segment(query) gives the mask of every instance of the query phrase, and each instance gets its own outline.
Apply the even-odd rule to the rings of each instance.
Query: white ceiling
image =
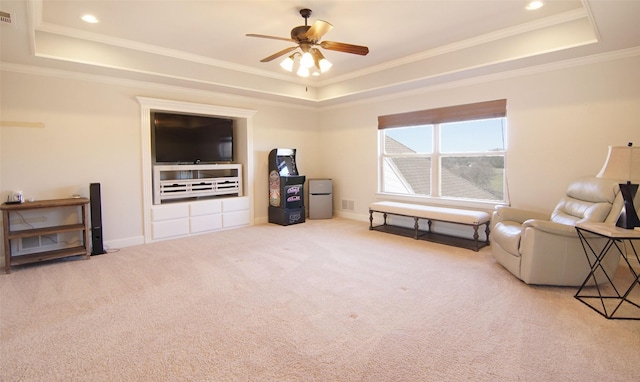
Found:
[[[335,1],[313,0],[302,1],[234,0],[229,1],[151,0],[88,1],[74,0],[1,0],[0,10],[11,14],[13,24],[2,24],[2,65],[8,69],[44,68],[130,79],[279,100],[313,106],[324,106],[361,98],[479,76],[608,54],[640,54],[640,0],[546,0],[544,7],[533,12],[525,9],[528,0]],[[293,27],[305,24],[298,11],[302,8],[313,9],[309,24],[320,18],[335,26],[322,39],[368,46],[371,52],[366,56],[323,50],[324,55],[334,64],[332,69],[318,77],[300,78],[279,68],[280,58],[265,64],[259,60],[294,44],[284,41],[246,37],[247,33],[287,37]],[[87,24],[79,19],[84,13],[92,13],[100,19],[99,24]]]

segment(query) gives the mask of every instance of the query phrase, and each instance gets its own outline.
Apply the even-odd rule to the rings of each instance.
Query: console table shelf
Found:
[[[89,202],[89,198],[70,198],[64,199],[45,200],[15,204],[9,204],[5,203],[0,206],[3,214],[4,249],[5,264],[4,269],[5,273],[10,273],[11,266],[21,265],[31,263],[80,255],[84,255],[85,259],[90,259],[89,232],[89,212],[87,206]],[[58,209],[66,207],[75,207],[80,208],[81,212],[80,222],[76,224],[68,224],[36,228],[17,230],[12,230],[10,218],[12,212],[18,213],[36,209]],[[65,248],[44,251],[16,256],[12,256],[11,245],[11,241],[17,239],[62,233],[68,232],[82,232],[82,245]]]
[[[86,255],[86,250],[84,246],[80,246],[76,247],[73,247],[31,254],[11,257],[11,265],[14,266],[56,259],[80,255]]]

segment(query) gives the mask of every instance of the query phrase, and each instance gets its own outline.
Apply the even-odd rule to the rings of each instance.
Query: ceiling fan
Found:
[[[317,47],[340,52],[362,55],[367,55],[369,51],[368,47],[332,41],[320,41],[323,35],[333,28],[332,24],[322,20],[316,20],[310,27],[308,24],[308,19],[312,13],[311,9],[300,9],[300,14],[305,20],[305,25],[294,27],[290,33],[291,37],[289,38],[256,34],[246,34],[246,36],[280,40],[296,43],[297,45],[282,50],[262,59],[261,62],[269,62],[277,58],[287,54],[299,48],[302,52],[295,52],[282,62],[281,66],[287,70],[292,72],[295,56],[300,54],[300,67],[298,71],[298,75],[305,77],[309,75],[309,69],[314,66],[323,73],[331,67],[331,63],[325,58]]]

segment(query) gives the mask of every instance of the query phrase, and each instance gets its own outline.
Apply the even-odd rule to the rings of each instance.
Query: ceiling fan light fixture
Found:
[[[303,67],[307,69],[311,68],[314,64],[314,59],[311,53],[309,52],[304,52],[300,60],[300,64],[302,68]]]
[[[320,72],[320,73],[324,73],[329,70],[332,66],[333,64],[324,57],[320,50],[314,48],[314,49],[311,50],[311,54],[312,54],[315,66]]]
[[[290,55],[281,62],[280,65],[283,69],[289,71],[287,72],[292,72],[294,64],[294,55]]]
[[[325,73],[326,72],[334,65],[325,58],[324,58],[319,61],[319,68],[321,73]]]
[[[305,20],[305,25],[294,27],[290,32],[290,38],[281,37],[257,34],[246,34],[246,36],[288,41],[297,44],[281,50],[259,61],[265,63],[294,52],[280,63],[281,67],[289,72],[293,72],[293,68],[297,68],[297,75],[303,77],[307,77],[312,74],[316,76],[326,72],[331,68],[333,64],[325,58],[316,46],[329,50],[334,51],[365,56],[369,53],[369,47],[333,41],[321,41],[322,37],[333,28],[333,25],[323,20],[316,20],[312,25],[308,25],[308,19],[312,13],[311,9],[300,9],[300,14]]]
[[[308,68],[301,65],[300,66],[297,72],[297,75],[301,77],[307,77],[310,75],[309,68]]]

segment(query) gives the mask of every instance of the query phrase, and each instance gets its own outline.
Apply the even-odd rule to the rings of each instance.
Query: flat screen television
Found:
[[[160,112],[151,112],[152,147],[155,164],[205,164],[210,163],[233,162],[233,120],[218,117]]]

